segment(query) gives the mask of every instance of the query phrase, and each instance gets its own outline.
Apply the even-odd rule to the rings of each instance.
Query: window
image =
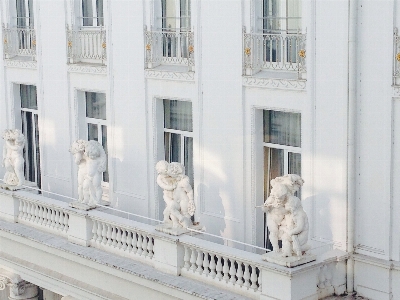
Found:
[[[185,173],[190,179],[191,186],[193,186],[194,171],[193,168],[193,139],[192,102],[163,99],[164,113],[164,140],[165,160],[169,162],[181,162],[185,167]]]
[[[32,28],[34,27],[33,8],[33,0],[16,0],[16,19],[17,27],[20,28],[30,27]]]
[[[268,197],[271,189],[270,185],[270,181],[276,177],[288,174],[297,174],[301,176],[301,114],[269,110],[263,110],[263,133],[264,137],[263,141],[264,151],[264,200]],[[268,231],[266,227],[266,220],[264,220],[265,235],[264,233],[266,243],[265,247],[271,249],[268,237]],[[300,192],[296,195],[301,198]]]
[[[82,0],[82,4],[81,8],[82,14],[81,13],[82,19],[82,26],[104,26],[103,2],[103,0]]]
[[[26,144],[24,150],[24,155],[25,163],[24,167],[25,171],[25,179],[36,184],[41,189],[41,178],[40,161],[39,138],[37,95],[36,86],[30,85],[22,85],[21,83],[20,88],[21,110],[22,131],[26,140]]]
[[[86,114],[87,134],[88,132],[87,139],[92,140],[98,141],[102,145],[107,156],[108,156],[107,137],[106,105],[106,95],[103,93],[85,92],[86,106]],[[103,175],[103,182],[108,184],[109,180],[108,163],[107,168]]]
[[[262,0],[262,29],[263,33],[298,33],[301,29],[301,0]]]

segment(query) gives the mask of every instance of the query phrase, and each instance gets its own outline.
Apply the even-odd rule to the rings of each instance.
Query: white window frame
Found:
[[[166,133],[170,133],[179,134],[180,136],[180,143],[181,147],[180,148],[181,158],[179,162],[184,165],[185,164],[184,161],[185,141],[185,137],[188,137],[193,138],[193,132],[185,131],[170,129],[164,127],[164,132]],[[169,150],[171,146],[172,145],[169,145]],[[164,144],[165,146],[165,143]]]
[[[17,0],[13,0],[13,5],[15,5],[15,14],[14,19],[15,17],[15,26],[17,26],[18,22],[18,18],[24,18],[26,19],[25,22],[27,25],[23,28],[34,28],[34,25],[32,21],[32,26],[30,19],[34,18],[33,7],[33,0],[23,0],[25,8],[26,16],[24,17],[18,17],[18,11],[16,6],[17,4]],[[32,11],[30,10],[29,5],[29,1],[32,1]]]
[[[86,18],[83,15],[83,1],[85,0],[79,0],[79,4],[80,4],[79,8],[80,14],[80,20],[79,25],[80,23],[81,28],[103,27],[105,25],[99,25],[100,22],[99,21],[98,13],[97,9],[96,0],[88,0],[86,1],[91,2],[92,12],[92,16],[90,17],[86,17],[87,18],[91,18],[93,21],[93,25],[84,25],[84,18]],[[104,24],[104,0],[103,1],[103,24]]]

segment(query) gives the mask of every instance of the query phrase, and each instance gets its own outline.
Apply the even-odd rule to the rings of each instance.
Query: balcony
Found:
[[[74,30],[67,28],[67,50],[68,60],[69,64],[83,64],[102,65],[106,65],[107,60],[106,37],[106,31],[104,27],[100,26],[101,27],[87,27],[81,28]]]
[[[194,54],[194,33],[190,31],[171,30],[166,31],[145,31],[145,57],[146,69],[154,69],[175,72],[193,72],[195,67]]]
[[[69,207],[67,203],[44,196],[45,191],[40,195],[25,190],[9,191],[0,189],[0,241],[4,242],[0,257],[7,257],[7,264],[15,270],[19,271],[19,262],[17,258],[14,266],[15,249],[21,249],[19,255],[28,255],[30,271],[29,281],[39,286],[41,282],[34,281],[46,267],[46,274],[53,274],[52,286],[58,286],[60,290],[71,293],[84,293],[85,288],[101,283],[105,280],[114,284],[98,286],[97,292],[102,289],[104,293],[113,293],[113,299],[128,298],[134,289],[147,288],[163,293],[174,295],[180,299],[290,299],[321,298],[334,294],[344,293],[346,279],[344,270],[347,254],[336,249],[318,256],[317,261],[293,268],[288,268],[263,261],[261,255],[241,249],[237,249],[207,240],[206,233],[194,232],[195,236],[188,234],[177,236],[172,236],[155,230],[155,221],[139,222],[138,216],[99,206],[94,210],[82,211]],[[68,274],[75,279],[74,285],[68,285]],[[83,289],[72,289],[78,282]],[[96,278],[84,275],[97,273]],[[80,295],[77,299],[86,299],[85,294]],[[73,262],[74,268],[66,267]],[[33,250],[36,255],[29,255]],[[277,286],[287,287],[281,289]]]
[[[243,36],[243,74],[247,80],[255,80],[263,78],[275,80],[275,84],[280,80],[283,82],[304,82],[306,79],[306,34],[296,33],[246,33],[244,29]]]
[[[30,61],[36,61],[36,33],[34,28],[28,27],[15,27],[9,28],[3,24],[3,35],[4,59],[10,59]]]

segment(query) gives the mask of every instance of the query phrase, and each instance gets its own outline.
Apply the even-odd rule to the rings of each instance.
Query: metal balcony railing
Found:
[[[145,31],[146,62],[146,67],[150,69],[160,65],[174,65],[187,66],[189,71],[193,71],[195,63],[194,60],[194,33],[190,31],[181,31],[178,29],[175,31]]]
[[[400,84],[400,37],[398,33],[398,28],[394,28],[393,45],[394,50],[393,51],[393,85],[395,86],[399,86]]]
[[[262,70],[267,70],[288,71],[297,73],[298,79],[302,79],[302,74],[306,72],[306,35],[299,33],[294,34],[290,33],[249,33],[243,32],[244,59],[243,63],[244,67],[244,75],[252,75]]]
[[[15,27],[9,28],[2,24],[3,35],[4,53],[4,58],[9,59],[15,57],[30,57],[34,60],[36,60],[36,36],[35,29],[28,27]]]
[[[101,64],[106,64],[107,56],[106,45],[106,31],[104,27],[101,26],[99,27],[82,28],[77,30],[72,30],[67,28],[67,51],[69,63],[77,63],[81,62]]]

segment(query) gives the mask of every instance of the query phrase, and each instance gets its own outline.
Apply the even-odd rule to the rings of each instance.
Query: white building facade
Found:
[[[40,195],[22,191],[1,191],[0,274],[9,287],[3,292],[11,295],[10,287],[14,281],[43,288],[38,299],[56,299],[68,296],[77,299],[133,299],[132,294],[153,299],[241,298],[264,299],[315,299],[348,291],[373,299],[400,299],[400,255],[399,190],[396,180],[400,175],[399,153],[400,115],[400,45],[398,39],[400,9],[398,1],[351,0],[347,1],[277,0],[3,0],[1,4],[2,35],[0,69],[0,129],[20,128],[27,139],[24,155],[26,179],[41,190]],[[154,231],[152,222],[126,214],[113,215],[111,210],[83,212],[69,208],[67,203],[78,197],[77,168],[68,149],[76,139],[97,140],[102,144],[108,157],[108,169],[103,174],[103,198],[112,208],[148,218],[162,220],[162,190],[157,186],[155,165],[159,160],[176,161],[184,164],[194,190],[196,209],[195,220],[206,227],[206,232],[223,238],[170,237]],[[300,195],[310,221],[310,242],[318,260],[293,269],[275,267],[261,261],[261,250],[250,246],[269,247],[264,213],[259,209],[269,192],[270,179],[289,173],[299,174],[305,182]],[[165,275],[152,275],[153,268]]]

